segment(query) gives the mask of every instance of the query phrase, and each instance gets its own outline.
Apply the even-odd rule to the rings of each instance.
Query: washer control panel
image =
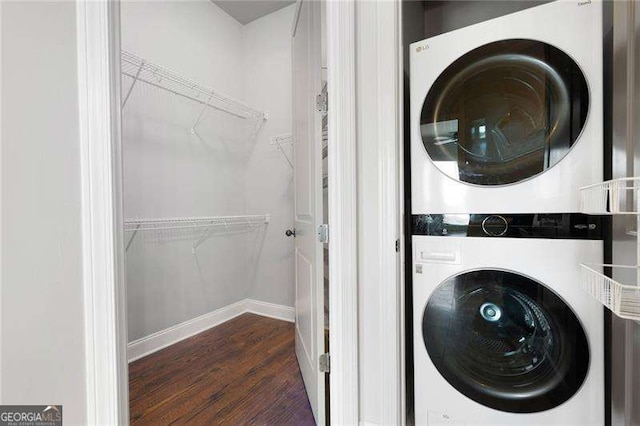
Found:
[[[412,235],[467,237],[485,237],[526,238],[603,240],[603,230],[604,216],[589,215],[574,213],[505,214],[494,213],[492,214],[425,214],[412,216]]]

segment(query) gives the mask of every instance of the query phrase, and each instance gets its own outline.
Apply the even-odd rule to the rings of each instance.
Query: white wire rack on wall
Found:
[[[293,169],[293,165],[292,161],[290,157],[286,152],[284,148],[286,146],[293,146],[293,136],[290,132],[286,134],[280,135],[271,138],[270,143],[273,147],[274,146],[281,152],[289,166]]]
[[[126,105],[138,83],[144,83],[198,103],[202,105],[202,109],[191,128],[192,133],[196,133],[196,129],[208,107],[225,112],[238,118],[250,120],[253,124],[252,138],[268,117],[268,113],[254,108],[232,97],[221,91],[213,89],[181,75],[167,68],[140,57],[130,52],[121,51],[121,74],[132,79],[132,83],[127,88],[122,101],[122,109]]]
[[[260,215],[222,216],[200,217],[183,217],[169,218],[147,219],[127,219],[124,223],[124,230],[131,233],[127,242],[125,251],[129,249],[133,240],[138,232],[151,231],[188,230],[196,231],[198,236],[197,240],[192,247],[193,252],[208,237],[213,230],[222,228],[230,230],[236,230],[244,228],[255,228],[270,222],[270,214],[263,214]]]
[[[597,265],[581,264],[581,278],[585,290],[609,309],[618,316],[622,318],[640,321],[640,288],[636,285],[625,285],[603,274],[600,270],[602,268],[610,268],[614,271],[619,271],[622,269],[632,270],[637,275],[640,270],[639,266],[611,265]]]
[[[639,205],[633,201],[633,196],[637,196],[640,189],[640,178],[632,177],[628,178],[621,178],[587,186],[581,188],[581,212],[588,214],[613,214],[617,215],[622,214],[634,215],[639,214],[637,207]]]
[[[635,265],[581,264],[581,278],[584,289],[596,299],[618,316],[625,319],[640,321],[640,257]],[[636,215],[636,229],[640,222],[640,178],[631,177],[611,180],[581,188],[581,211],[587,214],[610,215]],[[624,284],[602,273],[605,268],[610,270],[614,276],[624,276],[635,281],[635,285]],[[638,256],[640,256],[640,244],[636,231],[636,248]]]

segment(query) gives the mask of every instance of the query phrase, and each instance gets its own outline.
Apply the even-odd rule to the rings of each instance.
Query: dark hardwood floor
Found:
[[[295,355],[294,340],[294,324],[252,314],[244,314],[239,317],[129,364],[130,396],[130,424],[160,425],[179,424],[208,425],[311,425],[315,424]]]

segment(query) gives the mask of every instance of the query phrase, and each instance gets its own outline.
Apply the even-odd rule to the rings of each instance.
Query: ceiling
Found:
[[[296,2],[294,0],[210,0],[239,22],[244,25]]]

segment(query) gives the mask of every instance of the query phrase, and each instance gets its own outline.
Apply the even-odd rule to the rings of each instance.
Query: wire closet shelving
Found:
[[[197,133],[196,129],[203,117],[205,111],[209,108],[225,112],[238,118],[249,120],[253,126],[252,137],[254,137],[264,121],[268,119],[268,112],[256,109],[240,101],[221,91],[206,86],[186,77],[163,66],[142,58],[130,52],[121,51],[121,74],[132,79],[132,83],[127,88],[122,101],[122,108],[124,108],[131,96],[134,89],[138,83],[142,83],[153,86],[202,105],[202,109],[191,128],[191,133]]]
[[[128,219],[124,221],[124,228],[125,232],[131,232],[126,247],[125,251],[129,249],[133,240],[138,232],[151,231],[186,230],[200,231],[197,239],[192,248],[193,252],[207,238],[212,230],[216,228],[222,228],[235,230],[243,228],[255,228],[270,222],[270,214],[264,214],[260,215],[213,216],[207,217],[187,217],[144,219]]]
[[[621,318],[640,321],[640,262],[635,265],[581,264],[581,280],[586,291],[614,313]],[[581,211],[587,214],[610,215],[636,215],[636,226],[640,226],[640,178],[632,177],[630,178],[621,178],[587,186],[581,188]],[[617,273],[630,272],[634,273],[636,284],[631,285],[624,284],[606,275],[601,271],[606,268]],[[629,233],[636,235],[636,248],[640,257],[640,241],[638,237],[637,230]]]

